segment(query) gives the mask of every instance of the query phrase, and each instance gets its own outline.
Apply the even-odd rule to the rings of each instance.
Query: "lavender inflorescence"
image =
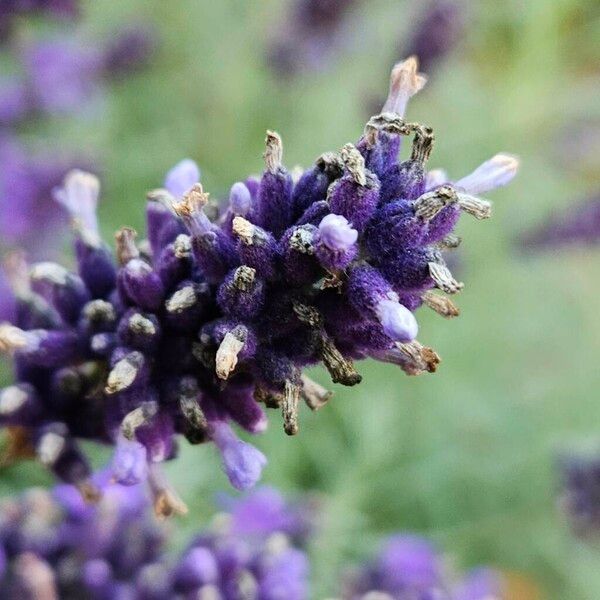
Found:
[[[573,530],[577,535],[583,538],[597,538],[600,528],[600,457],[596,454],[586,456],[573,454],[565,458],[561,462],[560,474],[562,481],[562,492],[560,500],[561,507]]]
[[[375,560],[349,572],[345,579],[341,596],[342,600],[499,600],[504,597],[502,576],[488,567],[479,567],[461,577],[448,570],[444,562],[444,558],[428,540],[419,536],[407,534],[399,534],[388,540]]]
[[[555,250],[560,247],[593,246],[600,244],[600,195],[596,194],[588,199],[578,203],[561,212],[550,217],[547,221],[536,226],[523,234],[518,242],[524,251],[542,251]]]
[[[135,231],[125,228],[117,232],[117,264],[98,232],[95,211],[100,189],[96,177],[80,172],[69,173],[56,198],[72,216],[78,269],[76,274],[57,264],[14,265],[10,275],[18,300],[17,322],[0,327],[0,349],[14,353],[16,383],[0,392],[0,417],[5,426],[24,428],[38,457],[63,480],[82,486],[91,474],[76,439],[90,439],[115,445],[114,474],[118,481],[130,485],[148,477],[160,513],[185,510],[158,470],[160,463],[176,456],[176,433],[194,444],[212,441],[220,451],[225,471],[234,487],[245,490],[256,482],[266,461],[262,453],[236,436],[231,422],[255,435],[268,425],[262,406],[280,409],[286,434],[297,434],[300,400],[316,411],[331,397],[329,392],[302,373],[305,366],[323,363],[334,382],[350,386],[361,382],[353,361],[369,357],[399,365],[409,375],[436,370],[438,354],[416,341],[418,327],[413,312],[424,303],[446,318],[459,314],[449,297],[433,292],[434,287],[452,295],[463,288],[444,263],[441,250],[459,243],[452,232],[462,211],[482,219],[490,216],[490,203],[475,196],[507,183],[516,172],[517,160],[507,155],[497,155],[464,178],[452,184],[443,172],[426,170],[434,139],[431,128],[403,119],[407,101],[425,82],[412,58],[394,67],[384,112],[370,119],[357,145],[346,144],[339,153],[325,153],[295,180],[282,164],[282,138],[274,132],[267,132],[264,175],[232,185],[228,206],[212,221],[208,215],[210,204],[195,163],[184,160],[167,175],[164,188],[150,192],[147,207],[147,240],[137,244]],[[397,162],[401,138],[414,135],[410,158]]]
[[[167,533],[148,514],[149,501],[141,486],[126,487],[111,484],[104,473],[94,478],[104,495],[97,505],[86,504],[74,487],[63,484],[51,492],[33,488],[20,498],[5,500],[0,506],[0,597],[6,600],[85,600],[168,600],[172,598],[243,598],[261,600],[302,600],[308,596],[308,560],[299,546],[308,532],[299,508],[289,504],[273,489],[258,490],[247,498],[238,501],[226,512],[217,515],[212,526],[195,537],[186,550],[175,560],[166,550]]]

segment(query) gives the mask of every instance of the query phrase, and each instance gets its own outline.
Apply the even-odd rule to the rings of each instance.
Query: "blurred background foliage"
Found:
[[[500,149],[520,155],[523,169],[514,183],[494,195],[495,218],[483,223],[462,222],[461,276],[467,287],[458,299],[463,315],[452,323],[421,310],[421,341],[439,351],[443,360],[438,373],[410,379],[390,365],[362,364],[363,383],[354,389],[338,388],[334,400],[317,415],[303,411],[301,434],[293,440],[284,435],[276,415],[268,432],[255,442],[270,458],[263,479],[290,493],[312,489],[322,494],[322,527],[312,546],[315,599],[334,594],[332,573],[344,562],[366,555],[386,532],[409,530],[425,533],[449,551],[459,566],[487,563],[511,574],[516,598],[596,599],[600,597],[600,550],[573,540],[557,509],[556,456],[565,449],[596,444],[600,431],[600,383],[599,250],[584,249],[523,256],[514,242],[520,232],[598,188],[598,158],[585,152],[588,129],[600,121],[598,78],[600,15],[598,1],[556,0],[466,1],[467,26],[459,45],[433,72],[427,87],[410,105],[409,117],[432,125],[438,139],[430,165],[446,167],[452,176],[461,176]],[[286,163],[308,165],[318,154],[358,139],[374,98],[386,96],[388,72],[418,15],[422,3],[408,0],[371,0],[359,4],[348,21],[340,46],[323,69],[284,79],[269,69],[265,48],[290,6],[275,0],[175,0],[106,0],[84,3],[83,21],[75,26],[84,38],[108,34],[124,21],[135,18],[155,24],[161,44],[150,68],[113,86],[102,107],[73,120],[54,119],[35,132],[59,151],[65,148],[100,154],[103,189],[101,219],[106,236],[124,223],[142,230],[145,191],[161,184],[163,172],[186,155],[200,163],[206,190],[223,197],[232,183],[262,169],[263,132],[270,127],[283,136]],[[181,444],[181,457],[167,468],[172,479],[192,510],[173,524],[180,543],[210,517],[216,493],[228,487],[212,449]],[[12,493],[34,483],[50,483],[42,468],[28,462],[0,470],[0,494]],[[326,385],[328,378],[318,369],[313,376]],[[98,465],[109,453],[95,449]]]

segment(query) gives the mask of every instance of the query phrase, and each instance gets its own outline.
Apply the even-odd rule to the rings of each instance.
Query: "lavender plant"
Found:
[[[160,514],[184,510],[184,505],[162,477],[159,464],[176,456],[176,435],[181,434],[192,444],[212,441],[219,450],[229,481],[240,490],[255,484],[267,460],[262,453],[236,436],[232,422],[255,435],[268,425],[262,407],[280,409],[286,434],[297,434],[300,399],[316,411],[331,397],[329,392],[302,373],[305,366],[322,363],[334,381],[351,387],[362,380],[353,361],[370,357],[400,366],[409,375],[435,371],[440,357],[416,340],[418,325],[413,312],[423,304],[448,318],[459,313],[450,298],[432,291],[435,287],[451,296],[462,289],[442,259],[442,249],[459,245],[452,232],[462,211],[482,220],[490,216],[491,203],[476,196],[508,182],[516,172],[517,160],[501,153],[452,184],[443,172],[426,170],[434,139],[432,128],[404,119],[407,102],[425,83],[413,57],[393,68],[389,95],[382,113],[370,119],[356,145],[347,144],[338,152],[323,153],[312,167],[295,177],[283,166],[281,136],[267,132],[264,174],[232,185],[228,204],[218,215],[199,181],[200,174],[194,162],[185,160],[167,174],[164,188],[150,192],[147,208],[147,239],[137,243],[135,231],[124,227],[116,235],[116,264],[107,245],[100,239],[95,211],[99,195],[98,179],[84,172],[71,172],[55,197],[73,218],[77,274],[55,263],[17,264],[10,274],[18,305],[16,322],[0,327],[0,348],[14,355],[16,383],[0,392],[1,423],[24,430],[39,459],[62,479],[85,489],[91,472],[76,440],[89,439],[115,445],[114,477],[126,485],[148,478]],[[410,157],[398,163],[399,146],[404,136],[413,136]]]
[[[574,205],[549,218],[546,222],[542,223],[523,234],[520,240],[521,247],[528,251],[535,251],[554,250],[559,247],[576,246],[592,246],[600,243],[600,197],[596,195]]]
[[[462,36],[464,28],[465,16],[465,7],[455,0],[436,0],[427,5],[422,11],[418,25],[413,29],[409,38],[403,46],[400,55],[416,55],[419,59],[422,68],[427,71],[431,71],[456,45]]]
[[[279,493],[271,489],[259,490],[248,498],[236,501],[229,511],[216,517],[212,526],[194,539],[180,557],[173,560],[166,550],[167,532],[148,516],[149,501],[141,486],[126,487],[111,484],[105,472],[94,477],[104,496],[97,505],[86,504],[74,487],[66,485],[59,486],[52,492],[32,488],[20,498],[6,500],[0,506],[0,597],[4,600],[92,600],[198,598],[275,600],[280,599],[301,600],[308,597],[308,560],[287,532],[302,526],[303,517],[294,505],[287,505]],[[249,513],[252,518],[249,524],[245,518]]]
[[[414,535],[402,534],[390,538],[375,560],[349,572],[346,576],[341,596],[342,600],[499,600],[504,597],[502,580],[499,574],[488,568],[477,568],[462,577],[457,577],[447,569],[443,558],[432,544],[425,539]]]
[[[597,454],[586,456],[573,454],[562,460],[560,472],[562,483],[562,491],[560,502],[562,508],[574,532],[582,538],[595,538],[600,528],[600,460]]]
[[[276,33],[268,48],[268,63],[279,76],[291,77],[303,72],[321,69],[327,62],[334,50],[340,43],[341,35],[350,13],[360,4],[359,0],[294,0],[290,10],[283,21],[273,28]]]

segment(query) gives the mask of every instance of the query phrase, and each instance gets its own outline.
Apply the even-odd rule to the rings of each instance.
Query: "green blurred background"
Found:
[[[595,445],[600,432],[600,382],[599,251],[581,249],[524,258],[515,248],[515,238],[524,229],[599,187],[598,158],[568,160],[578,141],[573,123],[599,122],[600,116],[598,77],[600,26],[599,2],[568,0],[484,0],[466,3],[469,25],[459,46],[436,70],[426,88],[410,105],[409,117],[434,126],[437,142],[430,166],[443,166],[456,178],[501,149],[521,156],[522,172],[511,186],[494,194],[495,218],[484,223],[462,220],[461,278],[467,285],[457,301],[463,314],[451,322],[422,310],[420,341],[437,349],[443,360],[438,373],[411,379],[392,366],[367,362],[358,367],[365,379],[356,389],[339,388],[330,404],[316,415],[303,411],[299,437],[286,437],[275,413],[268,433],[255,442],[270,458],[263,479],[290,494],[311,489],[323,494],[322,528],[311,546],[315,599],[335,593],[335,574],[342,564],[369,554],[384,534],[405,529],[430,535],[462,568],[483,563],[508,571],[524,592],[513,592],[513,598],[543,598],[600,599],[600,551],[573,540],[556,506],[558,480],[554,461],[562,450]],[[150,68],[112,87],[103,110],[75,121],[50,122],[42,133],[60,148],[84,149],[102,157],[104,196],[100,214],[106,236],[126,223],[142,230],[145,191],[160,184],[165,170],[189,155],[200,164],[206,189],[221,197],[233,182],[260,170],[265,129],[276,129],[283,137],[287,165],[308,165],[321,153],[359,138],[372,96],[385,96],[389,71],[422,3],[403,0],[368,0],[355,11],[343,46],[324,70],[281,82],[265,66],[265,42],[289,6],[284,2],[260,0],[99,0],[87,3],[79,32],[103,36],[125,21],[144,19],[156,25],[161,46]],[[181,457],[166,469],[192,510],[172,524],[179,544],[211,517],[217,492],[230,489],[212,448],[182,445]],[[0,471],[0,494],[12,493],[34,483],[50,484],[42,468],[29,462]],[[314,377],[329,386],[327,374],[316,369]],[[99,465],[109,453],[93,448]]]

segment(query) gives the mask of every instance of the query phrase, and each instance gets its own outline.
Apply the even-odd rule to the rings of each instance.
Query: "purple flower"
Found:
[[[60,113],[71,112],[80,108],[97,91],[98,77],[101,61],[97,50],[68,39],[55,39],[51,40],[36,41],[23,49],[22,59],[25,66],[33,104],[37,110],[46,113]]]
[[[460,40],[463,34],[465,23],[464,6],[456,0],[434,0],[422,9],[419,21],[409,33],[408,41],[402,45],[401,55],[416,55],[425,71],[432,71],[445,56],[452,51]]]
[[[575,533],[582,538],[594,538],[600,530],[600,459],[597,454],[590,455],[570,455],[561,460],[560,473],[562,480],[562,486],[561,505]]]
[[[402,600],[443,598],[449,600],[487,600],[503,597],[501,575],[489,568],[478,568],[468,573],[462,578],[447,570],[444,563],[444,558],[427,539],[415,535],[401,534],[389,539],[380,553],[374,560],[353,571],[343,580],[341,596],[343,600],[365,600],[370,597]]]
[[[596,195],[589,198],[557,213],[541,224],[524,233],[519,241],[522,248],[528,251],[551,250],[561,247],[576,246],[593,246],[600,243],[600,196]]]
[[[397,364],[410,375],[435,370],[440,357],[414,339],[419,329],[414,313],[423,303],[447,318],[459,314],[452,301],[432,288],[452,295],[463,289],[442,258],[442,249],[458,245],[452,232],[463,211],[480,220],[490,216],[491,204],[473,194],[505,184],[516,172],[517,160],[500,154],[453,185],[443,173],[428,177],[427,162],[434,141],[431,128],[403,120],[407,102],[426,82],[413,58],[394,66],[385,112],[370,119],[356,144],[346,144],[339,153],[325,153],[295,181],[284,165],[282,139],[274,132],[266,132],[265,169],[259,181],[252,177],[232,187],[229,206],[217,217],[199,180],[201,174],[193,161],[182,161],[167,174],[164,188],[150,191],[147,212],[147,244],[137,246],[135,231],[125,228],[116,234],[116,261],[99,235],[95,212],[100,186],[93,176],[74,170],[55,195],[74,223],[77,273],[45,260],[10,280],[19,289],[16,321],[0,326],[0,350],[14,354],[16,385],[25,387],[38,411],[7,411],[7,422],[24,425],[42,461],[64,480],[73,484],[89,478],[89,468],[78,446],[80,438],[116,444],[115,477],[126,484],[133,483],[147,473],[158,513],[184,510],[182,504],[160,474],[159,463],[176,457],[176,435],[183,435],[192,445],[212,441],[220,451],[224,470],[234,486],[243,490],[258,481],[266,460],[262,453],[236,436],[232,423],[253,434],[266,429],[265,407],[280,409],[286,434],[298,433],[300,400],[316,411],[331,395],[302,373],[306,366],[323,363],[334,382],[352,386],[362,381],[353,360],[369,357]],[[411,157],[398,163],[401,140],[413,135]]]
[[[13,246],[18,244],[27,249],[31,257],[36,258],[48,255],[49,248],[56,247],[55,235],[57,228],[65,223],[64,216],[57,213],[55,204],[52,200],[52,189],[61,183],[66,172],[77,165],[76,161],[63,160],[43,154],[30,154],[13,138],[0,136],[0,235],[4,244]]]
[[[170,557],[165,550],[166,534],[148,514],[149,502],[142,486],[124,487],[111,483],[105,471],[89,482],[86,491],[89,497],[87,503],[73,486],[60,485],[52,493],[34,488],[16,499],[5,500],[0,506],[0,587],[4,598],[71,598],[75,600],[110,600],[118,598],[154,598],[195,597],[239,598],[241,593],[250,598],[305,600],[308,596],[309,564],[306,556],[274,522],[269,530],[246,532],[236,530],[228,518],[216,519],[213,527],[196,535],[194,540],[179,557]],[[287,507],[283,504],[276,509],[285,512]]]
[[[321,70],[341,41],[341,34],[352,11],[359,4],[359,0],[294,0],[289,13],[282,22],[272,28],[275,33],[268,49],[268,63],[277,74],[288,77],[292,77],[303,71]]]
[[[121,77],[147,66],[156,48],[156,34],[150,28],[142,25],[135,25],[116,32],[103,50],[103,67],[106,74],[112,77]]]

